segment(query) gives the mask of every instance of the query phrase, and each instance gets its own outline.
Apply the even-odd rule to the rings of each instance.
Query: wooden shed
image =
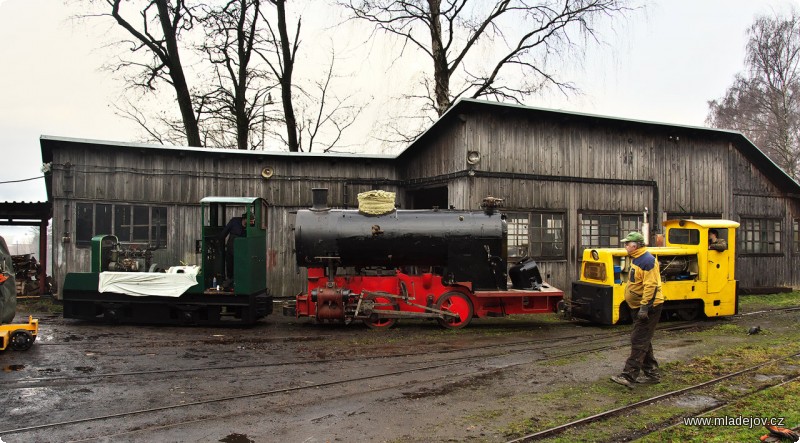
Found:
[[[742,287],[800,287],[800,187],[740,133],[699,127],[689,127],[462,99],[398,156],[299,153],[190,148],[82,140],[45,136],[41,138],[42,157],[52,172],[46,177],[48,200],[53,206],[53,259],[55,280],[61,282],[66,272],[88,270],[88,240],[93,234],[112,233],[133,242],[163,243],[155,258],[162,263],[198,262],[195,243],[199,236],[199,199],[208,195],[264,197],[271,206],[268,263],[269,287],[273,295],[289,297],[303,289],[303,274],[296,269],[293,248],[293,211],[311,205],[311,187],[329,187],[331,207],[355,207],[357,193],[376,188],[397,192],[400,207],[478,209],[484,196],[504,197],[509,226],[509,252],[512,257],[533,256],[553,285],[568,290],[577,273],[581,251],[587,247],[618,246],[621,238],[647,220],[655,234],[665,218],[722,217],[740,222],[736,272]]]

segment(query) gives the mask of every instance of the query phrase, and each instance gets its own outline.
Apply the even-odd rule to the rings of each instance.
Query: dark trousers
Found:
[[[639,308],[632,310],[632,314],[634,321],[633,329],[631,335],[631,353],[625,364],[623,371],[623,375],[630,380],[634,382],[642,371],[647,375],[657,375],[658,363],[653,355],[652,340],[656,327],[659,321],[663,305],[658,305],[650,308],[648,314],[648,320],[639,320],[638,317]]]

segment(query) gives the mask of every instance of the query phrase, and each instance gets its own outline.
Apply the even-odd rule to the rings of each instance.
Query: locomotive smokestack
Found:
[[[312,211],[324,211],[330,209],[328,206],[328,188],[312,188]]]

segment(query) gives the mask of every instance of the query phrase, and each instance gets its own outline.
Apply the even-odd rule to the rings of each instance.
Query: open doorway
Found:
[[[406,191],[407,201],[409,209],[431,209],[435,207],[442,209],[446,209],[449,207],[448,202],[448,190],[446,186],[439,187],[419,189],[415,190]]]

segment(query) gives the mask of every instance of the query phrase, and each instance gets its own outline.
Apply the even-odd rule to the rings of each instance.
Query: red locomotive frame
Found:
[[[473,291],[471,282],[459,282],[449,285],[443,283],[442,276],[431,273],[412,275],[399,271],[386,272],[382,275],[354,275],[336,276],[332,281],[327,277],[325,268],[308,268],[308,291],[296,297],[296,317],[314,317],[319,321],[342,320],[363,320],[366,325],[372,328],[388,328],[394,326],[399,318],[424,318],[435,319],[446,328],[461,328],[469,324],[472,318],[499,317],[515,314],[535,314],[555,312],[557,303],[563,298],[563,292],[544,283],[539,290],[516,289],[488,291],[484,290]]]

